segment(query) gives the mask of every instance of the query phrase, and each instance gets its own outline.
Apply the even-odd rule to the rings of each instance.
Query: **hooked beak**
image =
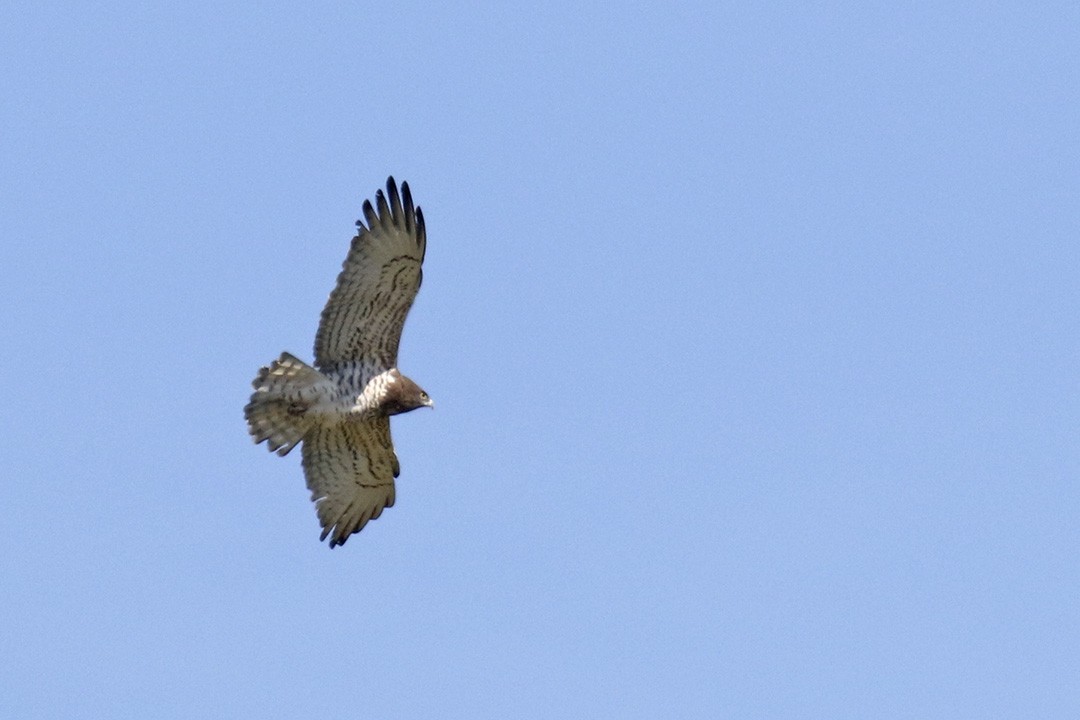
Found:
[[[431,408],[434,409],[434,401],[429,397],[423,404],[423,405]]]

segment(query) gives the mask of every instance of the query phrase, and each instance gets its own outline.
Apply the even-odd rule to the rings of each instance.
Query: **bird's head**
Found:
[[[434,407],[433,401],[428,394],[413,381],[407,377],[395,371],[392,373],[380,406],[387,415],[401,414],[422,407]]]

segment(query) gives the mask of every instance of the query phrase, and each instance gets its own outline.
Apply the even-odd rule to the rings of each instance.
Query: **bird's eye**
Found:
[[[428,395],[426,392],[422,391],[421,391],[420,395],[421,399],[426,400],[428,399]]]

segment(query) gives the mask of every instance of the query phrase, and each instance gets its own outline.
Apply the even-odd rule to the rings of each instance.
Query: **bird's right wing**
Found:
[[[348,420],[339,423],[320,425],[305,437],[302,446],[302,462],[307,483],[323,530],[320,539],[325,540],[329,535],[331,548],[344,543],[350,535],[360,532],[367,522],[378,517],[385,508],[393,505],[395,497],[394,479],[399,475],[400,467],[392,445],[388,417],[360,421]]]
[[[421,266],[426,252],[426,234],[423,213],[419,207],[414,207],[408,184],[403,182],[401,196],[392,177],[387,180],[387,194],[377,191],[376,208],[366,200],[362,209],[367,226],[358,220],[359,231],[352,244],[336,284],[322,313],[314,350],[316,365],[322,371],[348,363],[363,362],[382,371],[396,366],[399,343],[404,323],[422,281]]]

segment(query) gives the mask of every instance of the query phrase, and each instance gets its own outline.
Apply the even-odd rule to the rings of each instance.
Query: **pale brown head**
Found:
[[[404,413],[422,407],[434,407],[434,403],[428,394],[413,381],[395,370],[391,374],[391,380],[387,385],[379,407],[388,415],[394,415]]]

